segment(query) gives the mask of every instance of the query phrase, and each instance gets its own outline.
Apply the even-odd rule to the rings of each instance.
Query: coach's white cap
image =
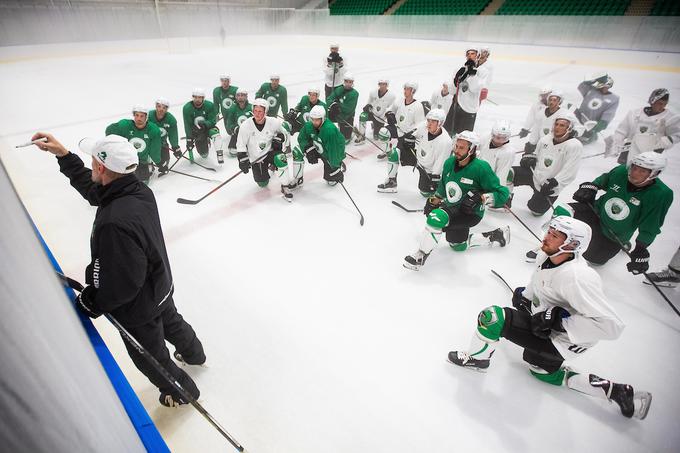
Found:
[[[133,144],[123,137],[116,135],[109,135],[103,138],[99,139],[87,137],[82,139],[79,143],[79,148],[84,152],[92,156],[108,169],[116,173],[125,174],[134,172],[137,167],[139,161],[136,149]]]

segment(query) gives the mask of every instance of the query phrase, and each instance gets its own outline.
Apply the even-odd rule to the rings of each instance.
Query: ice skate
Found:
[[[389,178],[383,183],[378,185],[377,187],[377,191],[381,193],[396,193],[397,191],[397,182],[396,178]]]
[[[410,255],[405,257],[403,265],[405,268],[417,271],[423,266],[426,260],[429,255],[419,250],[412,255]]]
[[[536,249],[526,252],[525,257],[525,261],[529,263],[533,263],[535,262],[537,257],[537,253],[539,249]]]
[[[510,226],[506,226],[491,231],[482,233],[483,236],[488,238],[491,243],[497,243],[501,247],[505,247],[510,241]]]
[[[448,353],[448,361],[454,364],[462,367],[467,368],[480,372],[486,372],[489,367],[490,363],[490,359],[478,359],[471,357],[468,353],[461,351],[452,351]]]
[[[285,201],[292,202],[293,198],[293,195],[291,191],[292,188],[288,185],[283,185],[282,183],[281,188],[282,195]]]
[[[619,405],[622,415],[628,418],[644,419],[647,415],[651,404],[652,396],[649,392],[635,392],[632,385],[612,383],[612,389],[609,399]]]
[[[662,287],[673,288],[677,286],[680,282],[680,274],[668,268],[660,272],[648,273],[646,275],[647,278],[642,282],[648,285],[652,285],[652,282],[658,286]]]

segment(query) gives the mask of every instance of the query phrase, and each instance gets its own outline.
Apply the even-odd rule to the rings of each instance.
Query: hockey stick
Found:
[[[631,255],[622,242],[610,228],[602,223],[598,214],[594,207],[590,204],[586,203],[595,215],[600,221],[600,225],[606,228],[607,232],[613,237],[620,248],[630,259]],[[645,271],[641,273],[645,277],[661,296],[668,304],[677,315],[680,316],[680,311],[673,304],[663,292],[656,283],[652,281],[649,277]]]
[[[345,192],[354,206],[357,210],[360,215],[360,225],[363,226],[364,224],[364,217],[360,210],[347,190],[342,182],[339,182]]]
[[[229,434],[219,423],[193,396],[189,394],[173,376],[121,325],[117,319],[108,313],[104,313],[104,315],[120,333],[123,338],[146,360],[150,363],[153,367],[181,396],[184,400],[189,402],[206,420],[213,425],[222,436],[226,438],[235,449],[240,452],[244,452],[244,447]],[[84,289],[83,285],[77,281],[62,274],[57,271],[57,275],[72,289],[81,293]]]
[[[605,154],[605,152],[601,152],[599,153],[598,153],[584,157],[581,158],[583,159],[587,159],[603,155]]]
[[[528,231],[540,242],[542,242],[542,240],[524,223],[512,210],[512,209],[506,206],[502,207],[508,212]]]
[[[220,181],[212,179],[202,177],[182,172],[176,170],[168,169],[168,172],[170,172],[186,176],[193,178],[211,182],[220,182]],[[156,164],[152,164],[154,168],[160,169],[159,168]],[[165,175],[165,173],[161,174],[162,173],[159,173],[159,177]]]
[[[172,171],[172,170],[177,163],[181,160],[182,157],[185,157],[185,155],[189,150],[190,149],[186,149],[179,158],[176,158],[176,161],[169,167],[168,172]],[[168,173],[162,173],[164,174],[159,174],[159,177],[161,177]]]
[[[203,165],[195,161],[194,161],[183,155],[182,156],[182,157],[188,160],[193,164],[197,165],[202,168],[211,171],[216,172],[216,169],[214,168]]]
[[[513,289],[503,277],[498,273],[495,270],[491,269],[491,272],[502,281],[505,285],[510,291],[511,293],[515,293]]]
[[[423,209],[409,209],[403,206],[403,205],[396,201],[392,200],[391,203],[396,206],[409,213],[419,212],[423,212]]]

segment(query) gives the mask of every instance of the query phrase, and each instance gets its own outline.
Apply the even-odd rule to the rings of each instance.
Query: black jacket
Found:
[[[172,295],[173,283],[155,198],[151,190],[133,174],[126,175],[104,186],[91,182],[91,172],[77,155],[71,153],[58,159],[61,172],[69,178],[72,186],[93,206],[98,206],[91,235],[91,261],[86,270],[86,283],[94,288],[91,304],[96,311],[110,313],[124,325],[135,326],[145,324],[159,315]]]

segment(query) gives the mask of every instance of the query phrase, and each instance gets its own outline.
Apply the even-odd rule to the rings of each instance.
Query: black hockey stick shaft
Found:
[[[504,208],[528,231],[540,242],[542,242],[542,241],[519,217],[513,212],[511,208],[504,206]]]
[[[364,224],[364,217],[360,210],[347,190],[342,182],[340,182],[340,184],[350,200],[360,215],[360,225],[363,226]]]
[[[191,163],[196,165],[204,169],[211,171],[216,172],[216,169],[214,168],[203,165],[198,162],[194,161],[183,155],[182,156],[183,158],[190,161]]]
[[[396,206],[407,212],[412,213],[417,212],[421,212],[424,210],[422,209],[409,209],[404,206],[398,202],[393,200],[392,199],[391,203]]]
[[[598,219],[600,223],[614,239],[624,253],[631,259],[631,255],[622,242],[611,229],[602,222],[599,215],[595,209],[590,203],[586,203]],[[680,316],[680,312],[675,306],[668,298],[659,287],[655,282],[650,279],[646,272],[641,272],[647,280],[656,290],[678,316]]]
[[[181,159],[181,158],[185,156],[185,155],[189,150],[190,149],[186,149],[179,158],[176,158],[176,161],[169,167],[168,171],[171,171],[174,167]],[[160,174],[159,177],[164,176],[166,173],[162,174]]]
[[[211,182],[221,182],[216,180],[202,177],[190,174],[175,170],[169,169],[168,168],[168,172],[170,172],[182,175],[193,178]],[[156,168],[158,169],[161,168],[154,164],[151,164]],[[159,173],[159,177],[163,175]]]
[[[182,398],[187,401],[209,422],[214,426],[221,435],[227,439],[234,448],[240,452],[244,452],[244,447],[229,434],[217,421],[192,395],[188,393],[174,377],[130,334],[119,322],[116,318],[105,312],[105,317],[110,321],[128,343],[134,347],[141,356],[151,364],[154,368],[174,389],[178,391]],[[68,286],[81,293],[84,288],[82,284],[75,280],[57,272],[58,276],[65,281]]]
[[[499,273],[492,269],[491,268],[491,272],[502,281],[505,285],[510,291],[511,293],[515,293],[513,289],[508,283]]]

